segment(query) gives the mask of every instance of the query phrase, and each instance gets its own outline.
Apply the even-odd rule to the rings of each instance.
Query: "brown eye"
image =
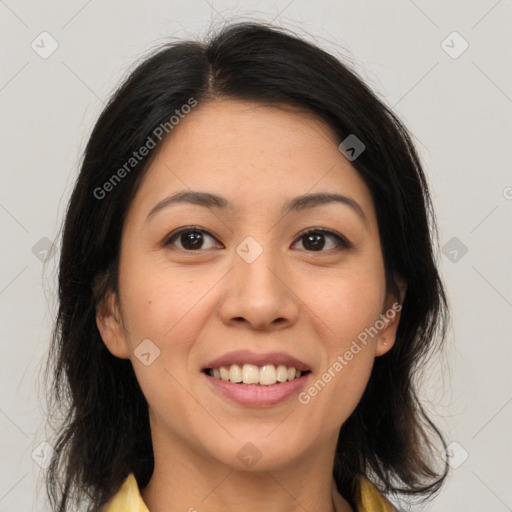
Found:
[[[334,232],[328,230],[315,228],[317,229],[311,229],[306,232],[302,233],[298,240],[302,240],[302,244],[304,249],[311,252],[324,252],[335,249],[348,249],[352,247],[349,241],[340,235]],[[326,239],[330,239],[332,242],[326,242]],[[322,250],[326,247],[325,251]]]
[[[165,242],[165,246],[174,245],[178,244],[176,248],[186,251],[195,251],[208,249],[213,247],[204,247],[205,242],[208,238],[216,242],[215,238],[206,231],[198,228],[185,228],[171,235]]]

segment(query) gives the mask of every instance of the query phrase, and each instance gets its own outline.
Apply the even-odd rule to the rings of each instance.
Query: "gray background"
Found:
[[[393,107],[415,136],[431,185],[440,231],[440,265],[448,289],[453,318],[447,352],[427,369],[424,398],[451,445],[453,471],[440,496],[424,510],[505,512],[512,509],[511,480],[512,455],[510,429],[512,406],[510,367],[512,350],[510,341],[512,300],[510,211],[512,207],[511,146],[511,2],[503,0],[459,1],[394,0],[389,2],[332,0],[328,1],[278,0],[265,2],[208,0],[131,2],[88,0],[34,2],[0,0],[0,36],[3,48],[0,81],[2,156],[0,215],[3,253],[0,271],[1,332],[0,461],[0,511],[46,511],[41,467],[51,455],[51,447],[46,445],[45,412],[38,394],[44,392],[40,363],[46,350],[56,304],[55,281],[58,246],[48,253],[51,243],[56,239],[86,141],[103,104],[135,60],[170,37],[196,38],[227,20],[262,19],[290,28],[343,58],[348,59],[387,104]],[[53,44],[59,47],[49,56]]]

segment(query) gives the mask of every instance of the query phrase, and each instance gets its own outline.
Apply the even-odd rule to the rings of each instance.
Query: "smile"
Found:
[[[208,362],[202,367],[201,374],[210,390],[216,395],[227,399],[232,403],[249,407],[268,407],[284,401],[299,393],[308,383],[312,374],[312,367],[298,358],[283,352],[274,352],[258,353],[248,350],[240,350],[227,353]]]
[[[216,379],[237,384],[270,386],[289,381],[293,381],[301,377],[302,374],[310,373],[308,371],[302,372],[294,367],[288,367],[282,364],[277,365],[271,364],[266,364],[262,366],[247,363],[242,365],[234,364],[227,366],[222,366],[215,368],[209,368],[205,370],[208,375]]]

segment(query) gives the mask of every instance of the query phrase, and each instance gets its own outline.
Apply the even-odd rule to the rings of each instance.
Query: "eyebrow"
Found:
[[[334,203],[342,204],[350,207],[361,219],[366,224],[367,220],[366,216],[361,206],[352,198],[341,194],[333,193],[314,193],[295,197],[285,202],[281,210],[282,215],[294,212]],[[225,198],[211,193],[199,191],[184,190],[165,198],[159,202],[151,209],[146,218],[146,222],[158,212],[175,204],[185,203],[197,205],[208,208],[226,209],[233,210],[233,205]]]

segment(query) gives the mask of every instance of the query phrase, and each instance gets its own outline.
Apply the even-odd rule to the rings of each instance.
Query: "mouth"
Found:
[[[201,371],[206,383],[211,391],[217,396],[223,397],[230,402],[247,407],[269,407],[289,399],[301,391],[309,383],[312,368],[296,358],[284,353],[275,353],[259,354],[245,350],[230,353],[209,362]]]
[[[299,370],[294,366],[267,364],[260,366],[253,364],[246,363],[244,364],[238,364],[224,365],[213,368],[206,368],[202,371],[208,376],[218,380],[246,386],[270,386],[279,385],[302,378],[311,373],[311,370]]]

